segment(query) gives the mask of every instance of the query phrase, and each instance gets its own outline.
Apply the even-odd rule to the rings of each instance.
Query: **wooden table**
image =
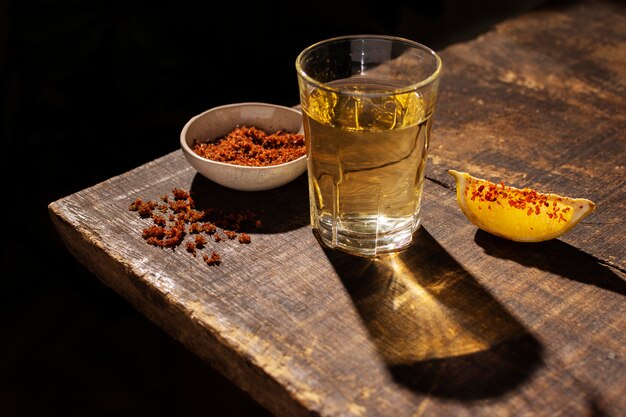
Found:
[[[535,11],[506,22],[473,41],[454,45],[441,52],[445,68],[427,172],[423,212],[423,227],[409,251],[371,261],[322,249],[308,226],[307,184],[304,176],[281,189],[260,193],[240,193],[224,189],[197,175],[178,151],[50,204],[51,218],[70,251],[100,279],[175,338],[199,355],[278,416],[617,416],[626,413],[625,237],[624,136],[626,129],[626,8],[614,2],[592,1]],[[596,201],[599,210],[561,239],[539,244],[516,244],[476,230],[458,210],[448,167],[484,177]],[[228,241],[210,244],[222,255],[222,265],[209,267],[180,247],[174,250],[148,246],[140,234],[148,222],[127,208],[136,197],[155,199],[176,187],[193,190],[197,204],[233,209],[250,208],[261,214],[265,225],[253,233],[250,246]]]

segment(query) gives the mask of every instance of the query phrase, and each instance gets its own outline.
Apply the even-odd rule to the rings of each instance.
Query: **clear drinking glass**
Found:
[[[307,150],[311,217],[311,223],[326,246],[365,256],[401,250],[409,245],[420,221],[419,214],[427,151],[442,61],[433,50],[410,40],[395,37],[372,35],[359,35],[329,39],[310,46],[300,53],[296,61]]]

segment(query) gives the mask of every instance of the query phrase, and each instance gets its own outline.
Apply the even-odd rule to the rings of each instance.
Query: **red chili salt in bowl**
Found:
[[[211,141],[216,140],[231,132],[234,128],[244,126],[255,127],[269,133],[281,130],[288,132],[303,134],[301,111],[292,108],[266,103],[237,103],[212,108],[190,119],[183,128],[180,135],[181,148],[186,159],[201,175],[223,186],[240,191],[260,191],[272,189],[287,184],[302,174],[306,171],[306,155],[286,163],[267,166],[244,166],[215,161],[202,157],[195,153],[193,149],[197,141]]]

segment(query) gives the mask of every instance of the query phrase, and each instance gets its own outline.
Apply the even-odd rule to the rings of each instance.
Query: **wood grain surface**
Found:
[[[50,204],[51,219],[71,252],[100,279],[157,324],[279,416],[620,416],[626,408],[626,275],[624,271],[624,224],[617,213],[624,208],[623,172],[625,7],[603,2],[584,2],[563,8],[540,10],[505,23],[483,37],[442,51],[445,68],[423,204],[423,225],[409,251],[369,260],[322,248],[308,226],[308,190],[305,176],[279,189],[257,193],[236,192],[219,186],[196,174],[178,151]],[[536,244],[515,244],[476,230],[458,210],[447,168],[464,169],[474,174],[595,200],[601,208],[563,239]],[[210,267],[181,248],[163,249],[147,245],[140,231],[150,223],[127,208],[135,198],[156,199],[176,187],[191,190],[198,207],[216,207],[234,211],[248,208],[260,214],[265,227],[251,231],[252,243],[244,246],[229,240],[209,244],[204,252],[219,251],[223,263]]]
[[[569,196],[589,198],[599,205],[595,213],[562,239],[603,261],[626,271],[626,225],[622,213],[626,208],[626,8],[623,3],[585,1],[558,8],[542,9],[500,24],[492,31],[470,42],[453,45],[441,53],[444,66],[429,162],[429,177],[451,187],[453,182],[444,170],[454,168],[484,178]]]

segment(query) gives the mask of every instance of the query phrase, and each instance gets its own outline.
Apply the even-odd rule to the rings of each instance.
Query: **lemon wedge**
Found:
[[[594,211],[596,206],[593,202],[587,199],[579,198],[575,199],[554,194],[542,193],[528,188],[520,189],[502,184],[496,184],[487,180],[476,178],[467,173],[453,170],[447,170],[456,179],[456,191],[458,204],[465,215],[474,225],[487,232],[510,240],[522,242],[538,242],[557,238],[570,230],[583,219]]]

